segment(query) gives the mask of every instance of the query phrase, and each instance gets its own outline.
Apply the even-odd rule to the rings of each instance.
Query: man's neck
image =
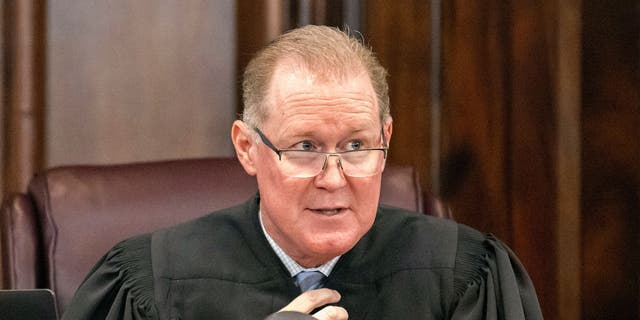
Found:
[[[315,267],[304,267],[284,251],[278,244],[269,234],[264,225],[262,217],[262,213],[263,212],[259,211],[259,219],[261,228],[265,236],[271,247],[289,272],[293,277],[297,274],[302,271],[318,271],[322,272],[325,276],[329,276],[340,256],[335,257],[327,262],[322,264]]]

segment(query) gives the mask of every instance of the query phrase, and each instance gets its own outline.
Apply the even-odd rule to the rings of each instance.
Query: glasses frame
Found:
[[[342,155],[344,154],[357,152],[364,151],[383,151],[384,154],[382,158],[386,160],[388,153],[388,148],[384,134],[384,130],[381,130],[381,134],[383,143],[383,147],[377,148],[368,148],[356,150],[351,150],[340,152],[333,152],[333,153],[317,151],[309,150],[285,149],[281,149],[275,146],[258,128],[254,127],[254,129],[261,139],[264,144],[270,149],[275,152],[278,156],[279,161],[283,160],[282,159],[282,154],[286,152],[305,152],[325,155],[325,159],[322,168],[318,174],[325,170],[328,162],[329,157],[333,156],[338,157],[338,166],[342,169],[344,174],[344,169],[342,166]]]

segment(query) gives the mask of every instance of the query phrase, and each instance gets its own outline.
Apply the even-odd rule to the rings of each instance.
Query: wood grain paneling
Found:
[[[431,179],[430,172],[430,102],[430,33],[430,7],[427,1],[392,1],[376,0],[367,2],[366,11],[366,38],[389,73],[390,101],[394,127],[390,147],[390,162],[400,164],[411,165],[419,169],[423,190],[428,193]]]
[[[582,226],[584,235],[582,249],[584,264],[582,283],[584,319],[638,319],[640,302],[638,276],[640,269],[640,247],[638,243],[640,208],[640,24],[640,1],[584,1],[583,111],[582,116],[583,139],[582,194]]]
[[[557,170],[556,183],[556,241],[557,305],[561,306],[553,316],[559,319],[581,319],[581,277],[582,256],[580,248],[582,240],[580,199],[581,195],[581,141],[582,65],[582,0],[564,0],[556,2],[556,22],[556,47],[555,62],[556,76],[555,86],[557,110],[555,119],[557,124],[556,153],[556,166]]]
[[[236,32],[237,46],[236,59],[237,65],[236,80],[238,84],[237,91],[237,100],[238,102],[236,110],[237,114],[241,114],[243,110],[242,101],[242,90],[241,85],[243,72],[246,66],[253,56],[267,43],[287,29],[289,25],[289,19],[288,19],[290,7],[288,1],[276,1],[265,0],[261,1],[238,1],[236,7]]]
[[[44,23],[45,19],[45,8],[40,1],[5,2],[3,6],[3,14],[4,62],[2,71],[4,80],[3,85],[3,156],[2,160],[3,192],[22,192],[26,187],[33,173],[43,166],[43,123],[44,89],[45,81],[44,77],[45,59],[43,54],[45,43]]]
[[[47,58],[49,62],[47,73],[47,143],[48,165],[68,163],[106,163],[203,156],[231,156],[233,152],[228,133],[234,114],[236,101],[235,52],[235,3],[231,1],[79,1],[57,0],[48,2],[48,35]]]
[[[563,291],[563,319],[579,318],[579,293],[571,291],[579,286],[579,269],[579,256],[570,250],[579,247],[579,231],[575,226],[578,216],[579,181],[574,180],[578,171],[580,147],[574,143],[578,140],[580,71],[579,31],[580,23],[574,19],[579,7],[575,1],[563,3],[563,8],[557,1],[488,1],[482,2],[446,1],[443,10],[442,158],[442,196],[451,204],[456,220],[495,234],[514,248],[533,279],[546,319],[559,318],[559,287],[568,288]],[[573,253],[571,257],[558,257],[558,251],[561,246],[565,252]]]
[[[3,198],[4,192],[4,181],[5,179],[3,169],[5,161],[5,157],[7,154],[4,149],[5,147],[5,140],[6,136],[5,129],[5,109],[6,103],[5,72],[6,68],[5,59],[5,53],[6,41],[5,31],[7,28],[5,14],[7,14],[5,10],[6,6],[4,0],[0,4],[0,49],[0,73],[0,202]]]
[[[557,135],[555,87],[555,25],[549,22],[557,18],[551,13],[554,6],[549,2],[517,1],[512,4],[510,15],[512,23],[511,41],[512,45],[511,56],[510,85],[511,107],[509,120],[509,169],[508,169],[513,240],[512,245],[528,269],[540,295],[539,299],[547,319],[556,319],[557,311],[557,279],[556,266],[558,262],[556,238],[557,196],[556,190],[557,164]]]
[[[447,1],[443,5],[442,101],[442,182],[442,197],[451,204],[456,220],[473,226],[486,232],[492,232],[505,241],[511,241],[507,174],[509,169],[507,137],[510,97],[509,92],[509,41],[507,7],[502,1],[469,2],[465,1]]]

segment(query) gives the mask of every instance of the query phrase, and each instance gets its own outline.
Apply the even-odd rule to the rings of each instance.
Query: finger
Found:
[[[345,308],[336,306],[328,306],[313,314],[314,318],[321,320],[348,320],[348,314]]]
[[[290,302],[289,304],[279,311],[296,311],[309,314],[308,313],[317,308],[331,303],[335,303],[339,301],[341,297],[337,291],[324,288],[320,289],[312,290],[303,293]]]

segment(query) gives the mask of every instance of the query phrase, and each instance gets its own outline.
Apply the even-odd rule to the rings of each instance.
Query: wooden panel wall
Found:
[[[443,27],[442,96],[442,197],[451,203],[456,219],[480,229],[493,232],[506,241],[511,241],[509,213],[508,177],[509,173],[508,140],[510,96],[509,61],[510,57],[508,7],[501,1],[468,2],[464,1],[451,1],[443,4],[442,22]]]
[[[548,318],[553,318],[557,311],[558,290],[556,229],[559,210],[556,189],[558,174],[557,142],[561,135],[556,117],[559,108],[555,94],[555,85],[558,75],[553,68],[557,55],[555,50],[557,11],[549,10],[556,4],[549,1],[545,3],[492,1],[479,2],[450,1],[443,4],[443,26],[442,153],[442,195],[451,205],[457,220],[487,232],[492,232],[512,246],[528,269],[540,295],[540,302]]]
[[[287,1],[279,1],[261,0],[259,1],[238,1],[236,7],[236,36],[237,46],[236,59],[237,67],[236,80],[238,84],[237,93],[237,105],[236,110],[237,114],[241,114],[243,109],[242,102],[242,90],[241,85],[243,72],[246,66],[253,56],[267,43],[285,30],[289,28],[289,5]]]
[[[6,30],[4,14],[6,6],[4,2],[0,2],[0,68],[0,88],[0,161],[3,165],[0,165],[0,200],[4,192],[5,185],[4,180],[5,180],[4,167],[6,153],[4,149],[5,143],[5,109],[6,103],[5,72],[1,70],[4,69],[5,63],[5,51],[6,43],[5,30]]]
[[[428,169],[431,165],[430,151],[431,113],[429,108],[431,98],[430,89],[430,29],[429,24],[430,6],[428,1],[391,1],[378,0],[367,2],[365,19],[366,23],[365,36],[382,63],[389,71],[391,113],[393,118],[394,126],[390,149],[390,162],[398,164],[411,165],[420,169],[420,177],[425,191],[430,192],[431,173]]]
[[[233,154],[228,132],[235,115],[236,94],[235,45],[235,3],[231,1],[79,1],[56,0],[48,2],[47,22],[48,44],[47,49],[47,135],[46,146],[48,166],[73,163],[109,163],[205,156],[229,156]]]
[[[584,2],[583,98],[582,121],[583,140],[582,193],[582,227],[584,235],[582,246],[584,265],[582,280],[584,297],[582,307],[584,319],[640,319],[639,283],[640,265],[640,64],[640,1],[635,0],[612,1],[597,0]]]
[[[2,79],[2,131],[1,135],[3,152],[0,164],[1,172],[2,192],[15,192],[24,190],[33,172],[42,167],[44,163],[44,153],[42,149],[43,134],[44,82],[44,72],[46,60],[43,53],[46,39],[44,28],[45,7],[40,1],[25,0],[16,2],[2,2],[2,36],[3,40]]]

